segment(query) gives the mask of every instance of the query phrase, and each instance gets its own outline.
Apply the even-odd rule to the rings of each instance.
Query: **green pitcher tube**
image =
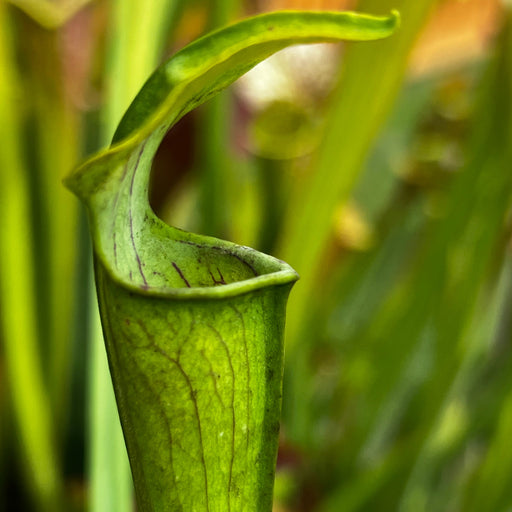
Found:
[[[399,23],[397,13],[382,18],[351,13],[299,12],[289,11],[258,16],[215,32],[190,44],[157,69],[129,108],[117,130],[111,147],[88,160],[65,181],[87,206],[93,242],[97,290],[103,329],[114,387],[134,479],[139,512],[270,512],[277,452],[283,367],[283,341],[286,299],[298,275],[289,265],[275,258],[232,243],[171,228],[155,215],[148,202],[148,187],[152,162],[162,138],[182,116],[208,99],[269,55],[292,44],[342,40],[370,40],[389,36]]]
[[[278,440],[283,364],[283,336],[286,298],[293,283],[272,284],[230,297],[201,298],[185,300],[137,295],[113,282],[100,263],[95,266],[101,315],[117,400],[130,458],[139,508],[143,511],[206,510],[263,511],[272,509],[272,492]]]

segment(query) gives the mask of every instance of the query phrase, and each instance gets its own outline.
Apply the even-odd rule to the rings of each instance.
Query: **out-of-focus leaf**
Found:
[[[347,201],[374,139],[391,109],[403,83],[410,51],[436,0],[401,1],[387,0],[366,0],[358,5],[359,9],[380,12],[394,7],[400,11],[402,21],[400,29],[392,38],[367,45],[351,45],[345,53],[341,77],[337,92],[330,107],[329,117],[324,138],[310,175],[297,183],[290,201],[279,255],[294,266],[302,276],[301,288],[297,289],[289,303],[290,313],[287,340],[290,373],[286,375],[288,394],[284,416],[290,427],[289,434],[296,440],[307,444],[310,437],[312,419],[308,412],[311,384],[307,375],[311,347],[315,341],[316,325],[309,329],[305,326],[311,323],[311,298],[321,293],[323,282],[320,276],[325,266],[325,254],[333,229],[334,216],[339,204]]]
[[[56,2],[49,0],[7,0],[12,4],[17,6],[42,26],[49,29],[54,29],[64,24],[91,0],[63,0]]]
[[[62,485],[51,407],[44,379],[38,344],[37,303],[34,274],[35,261],[30,228],[30,196],[25,157],[21,144],[22,122],[16,108],[19,84],[13,64],[15,58],[6,6],[4,2],[0,2],[0,72],[2,76],[0,83],[0,137],[2,141],[0,148],[0,215],[2,219],[0,226],[0,300],[1,306],[0,323],[3,364],[11,396],[10,400],[20,448],[21,462],[34,503],[44,512],[61,511]]]

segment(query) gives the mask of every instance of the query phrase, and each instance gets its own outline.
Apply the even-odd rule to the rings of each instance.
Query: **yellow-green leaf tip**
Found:
[[[401,16],[399,11],[395,9],[392,9],[390,15],[394,18],[395,30],[399,29],[401,24]]]

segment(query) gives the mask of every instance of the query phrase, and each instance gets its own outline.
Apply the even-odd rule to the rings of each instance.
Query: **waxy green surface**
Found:
[[[153,74],[123,117],[110,148],[85,163],[66,182],[88,207],[94,247],[98,296],[109,361],[136,488],[138,507],[141,512],[190,511],[270,511],[278,440],[283,362],[283,338],[286,298],[298,276],[286,263],[248,248],[170,227],[157,218],[148,204],[148,186],[152,160],[164,135],[182,116],[224,88],[269,55],[292,44],[350,40],[371,40],[389,36],[398,25],[398,15],[376,17],[346,13],[306,13],[290,11],[257,16],[203,37],[176,54]]]

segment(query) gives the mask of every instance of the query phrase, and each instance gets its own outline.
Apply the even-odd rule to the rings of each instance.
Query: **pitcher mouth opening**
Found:
[[[130,275],[126,275],[107,263],[107,259],[95,251],[97,259],[112,281],[134,293],[149,296],[172,299],[220,299],[245,294],[259,289],[295,283],[299,278],[297,272],[284,261],[251,248],[211,237],[202,236],[183,232],[187,239],[172,241],[181,246],[185,246],[188,250],[186,265],[181,265],[182,258],[173,258],[173,252],[169,253],[167,269],[159,269],[159,273],[149,268],[144,268],[144,283],[134,282]],[[158,277],[164,274],[170,276],[168,283],[162,285]],[[192,265],[189,252],[193,252],[192,261]]]

